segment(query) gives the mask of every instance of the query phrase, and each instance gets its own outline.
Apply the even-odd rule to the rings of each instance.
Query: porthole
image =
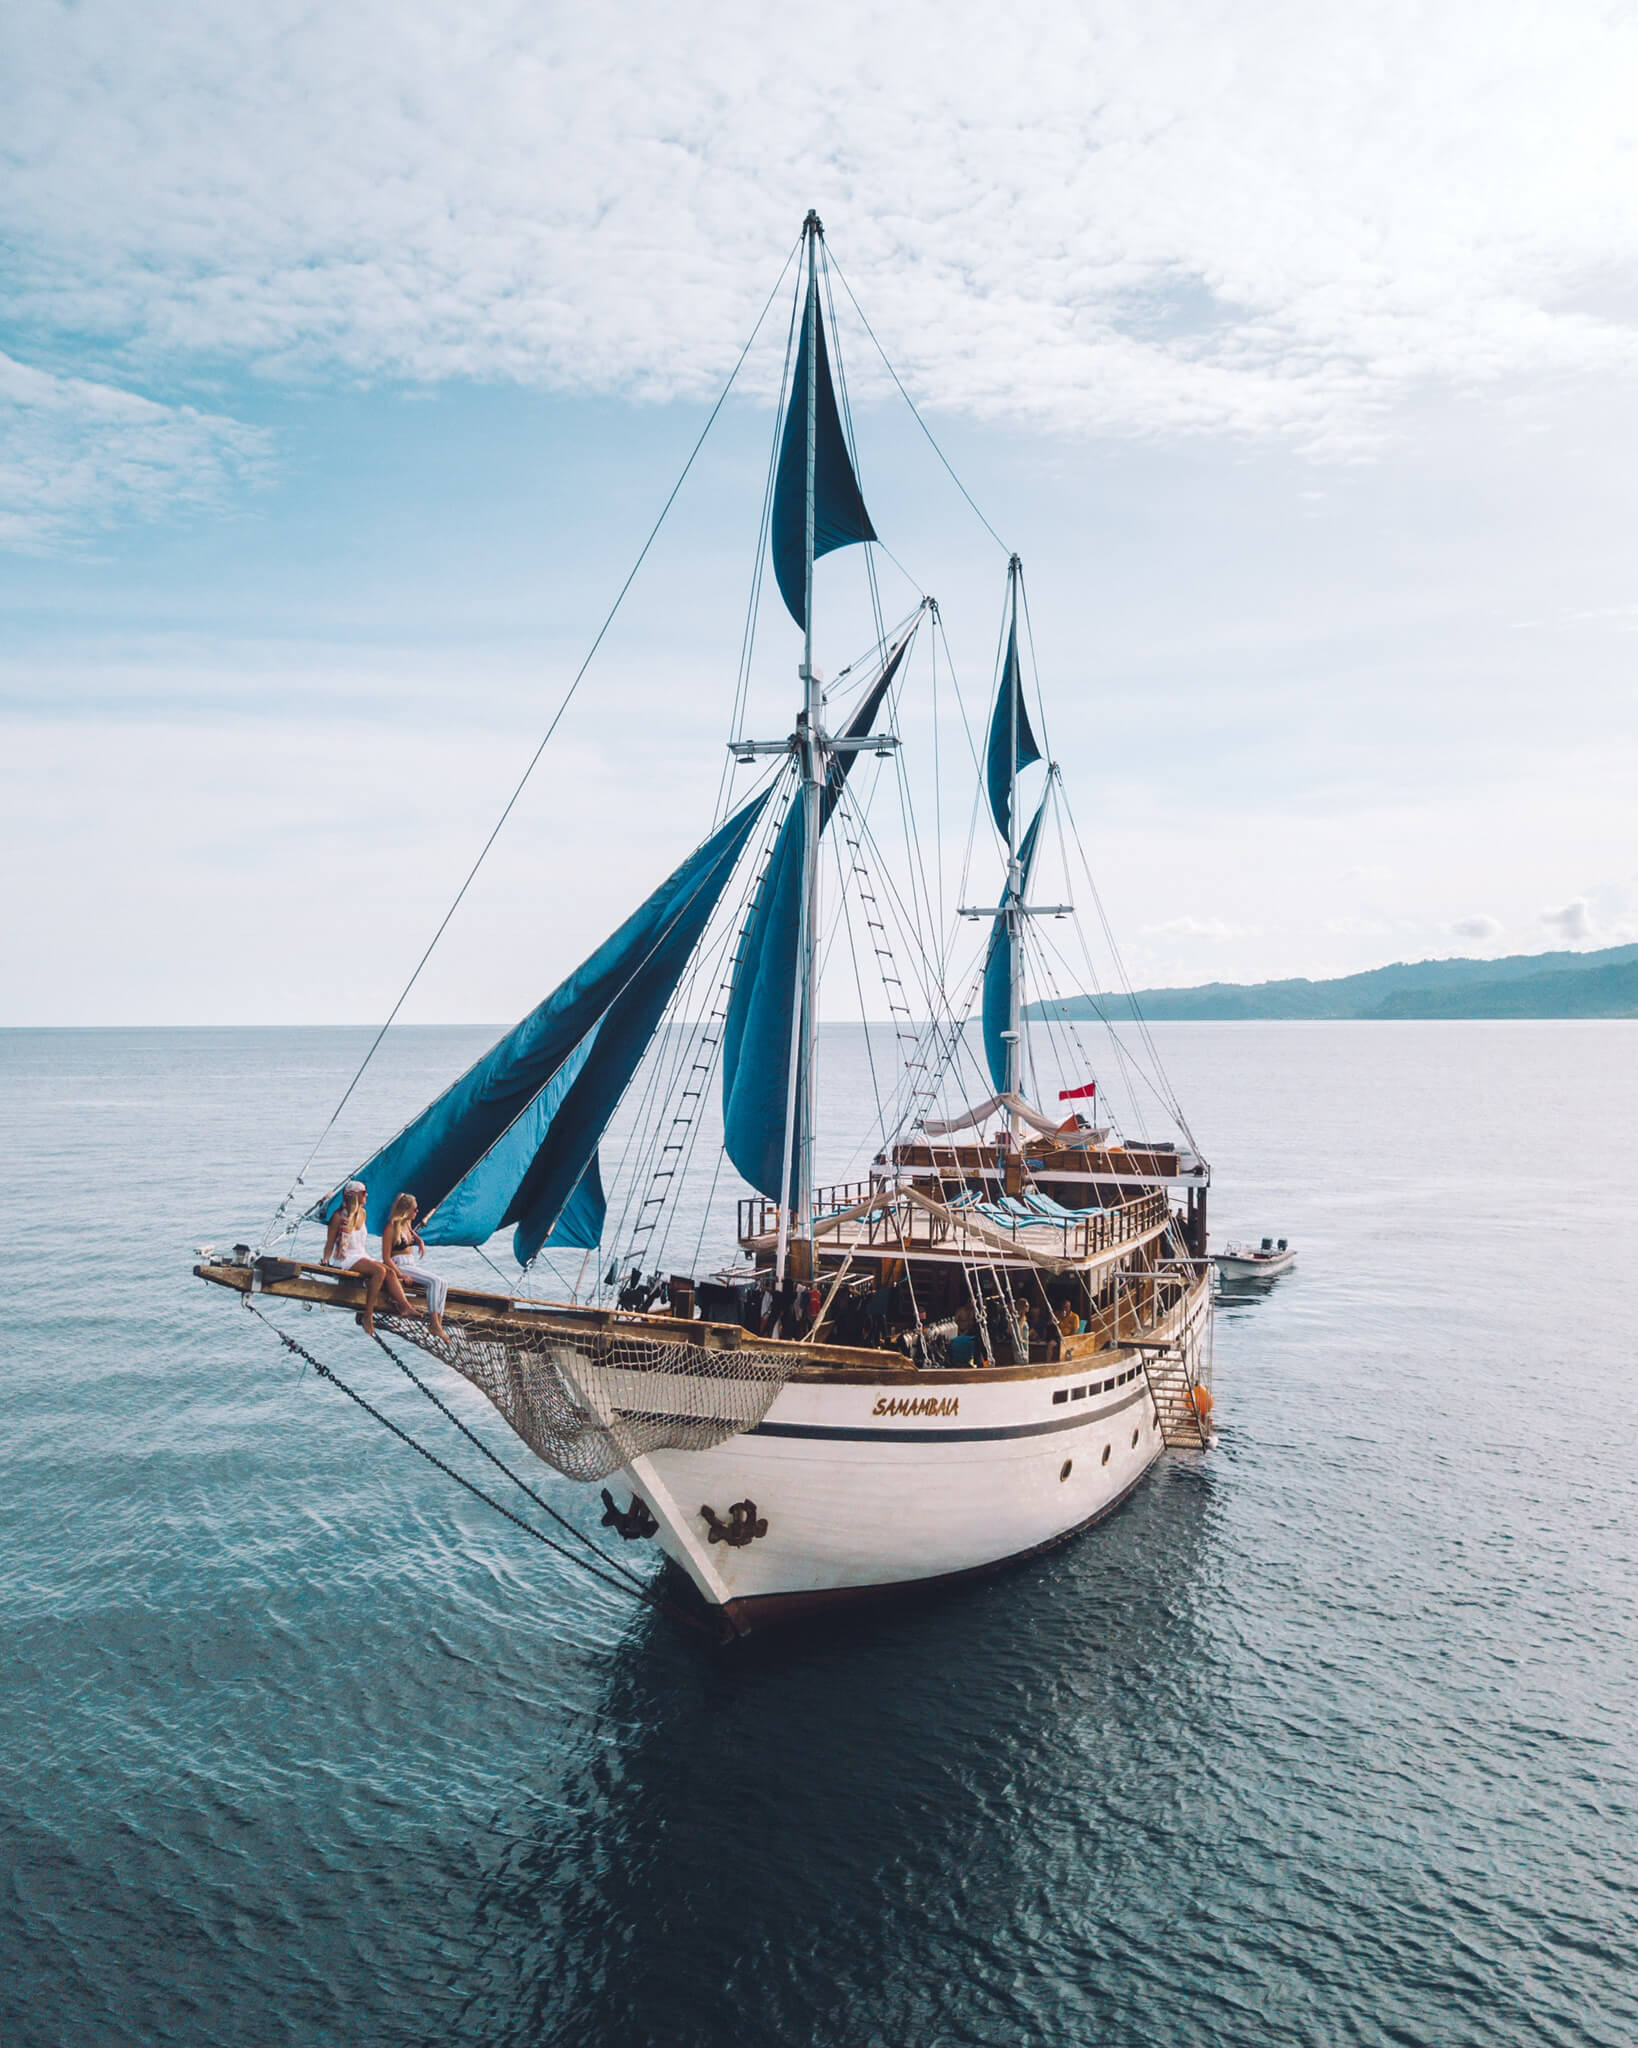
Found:
[[[1108,1462],[1111,1454],[1112,1446],[1107,1443],[1103,1450],[1101,1462],[1106,1465]]]
[[[1067,1458],[1060,1469],[1060,1482],[1066,1482],[1071,1476],[1073,1461]]]
[[[1131,1447],[1135,1449],[1138,1445],[1139,1441],[1139,1430],[1134,1427],[1131,1440]]]

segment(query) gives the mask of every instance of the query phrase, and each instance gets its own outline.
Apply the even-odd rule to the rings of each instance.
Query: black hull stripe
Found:
[[[1134,1393],[1110,1409],[1075,1414],[1034,1423],[983,1428],[846,1427],[763,1421],[751,1433],[761,1436],[846,1442],[955,1443],[990,1441],[1056,1433],[1111,1421],[1146,1397],[1146,1389]]]

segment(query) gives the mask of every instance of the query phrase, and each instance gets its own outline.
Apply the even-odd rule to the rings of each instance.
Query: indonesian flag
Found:
[[[1074,1088],[1059,1091],[1058,1098],[1061,1102],[1095,1097],[1097,1084],[1095,1080]]]

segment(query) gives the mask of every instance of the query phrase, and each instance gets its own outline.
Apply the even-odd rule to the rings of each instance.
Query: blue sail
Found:
[[[429,1245],[482,1245],[505,1224],[515,1195],[573,1083],[583,1069],[601,1028],[601,1018],[570,1052],[562,1064],[498,1140],[448,1192],[420,1227]]]
[[[998,1092],[1008,1086],[1008,1048],[1005,1035],[1011,1028],[1011,994],[1016,938],[1009,929],[1005,908],[1011,897],[1010,883],[1002,894],[1001,907],[994,921],[983,972],[982,1027],[984,1046],[992,1082]],[[1047,794],[1043,793],[1042,800],[1018,850],[1021,875],[1021,894],[1026,896],[1040,827],[1046,810]]]
[[[798,961],[806,831],[801,786],[797,787],[755,894],[740,948],[724,1029],[723,1056],[724,1147],[731,1162],[749,1184],[772,1200],[793,1201],[797,1146],[793,1146],[791,1184],[781,1196],[785,1125],[793,1052],[795,1007],[798,999]],[[894,652],[847,729],[850,739],[868,735],[908,646],[908,635]],[[821,832],[834,810],[855,754],[833,755],[822,800]],[[799,1114],[806,1090],[798,1043],[797,1099]]]
[[[676,870],[573,974],[356,1173],[367,1188],[369,1223],[378,1230],[396,1193],[413,1191],[428,1222],[428,1241],[477,1243],[510,1216],[511,1200],[595,1049],[602,1025],[635,986],[653,994],[655,960],[671,963],[678,934],[702,931],[769,798],[766,791],[742,807]],[[448,1223],[434,1213],[457,1188],[462,1190]],[[579,1160],[564,1202],[590,1163],[590,1151]],[[318,1207],[329,1216],[339,1200],[339,1190]],[[503,1187],[507,1201],[495,1215]]]
[[[563,1097],[546,1136],[518,1186],[504,1220],[515,1223],[514,1254],[522,1266],[547,1242],[596,1243],[598,1238],[571,1234],[589,1228],[590,1204],[584,1195],[576,1202],[577,1190],[618,1104],[647,1049],[716,904],[718,890],[702,891],[686,914],[679,916],[600,1021],[591,1047]],[[600,1195],[595,1228],[601,1233]]]
[[[877,539],[851,461],[830,374],[822,309],[814,306],[816,381],[814,493],[815,559],[844,546]],[[777,466],[771,529],[771,552],[776,581],[793,620],[805,627],[806,566],[805,543],[807,463],[808,376],[807,320],[805,316]]]
[[[553,1226],[542,1242],[542,1248],[593,1249],[601,1242],[606,1213],[606,1199],[601,1179],[599,1155],[595,1151]]]
[[[790,1085],[806,831],[802,791],[799,782],[758,886],[741,943],[724,1029],[723,1078],[724,1150],[750,1186],[779,1201],[788,1092]]]
[[[1017,641],[1016,612],[1012,621],[1005,664],[989,729],[986,750],[986,785],[990,809],[998,831],[1007,838],[1010,824],[1010,793],[1013,771],[1043,759],[1030,724],[1021,683]]]

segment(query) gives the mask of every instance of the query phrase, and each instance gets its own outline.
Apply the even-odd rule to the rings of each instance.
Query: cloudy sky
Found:
[[[993,528],[1024,556],[1050,737],[1135,981],[1338,973],[1395,959],[1637,938],[1638,12],[1631,4],[1235,5],[829,8],[823,18],[751,8],[153,4],[13,2],[0,13],[0,604],[0,1023],[372,1020],[394,996],[574,673],[762,308],[809,205],[892,361]],[[504,1019],[596,941],[709,824],[732,704],[787,312],[781,302],[526,797],[415,1000],[423,1018]],[[841,329],[888,610],[938,595],[961,688],[976,710],[989,680],[1006,555],[954,492],[843,300]],[[798,649],[788,620],[765,609],[751,687],[752,723],[786,729]],[[822,570],[820,659],[835,669],[863,644],[857,564]],[[946,686],[939,793],[956,893],[972,788]],[[905,706],[918,792],[932,815],[930,671]]]

